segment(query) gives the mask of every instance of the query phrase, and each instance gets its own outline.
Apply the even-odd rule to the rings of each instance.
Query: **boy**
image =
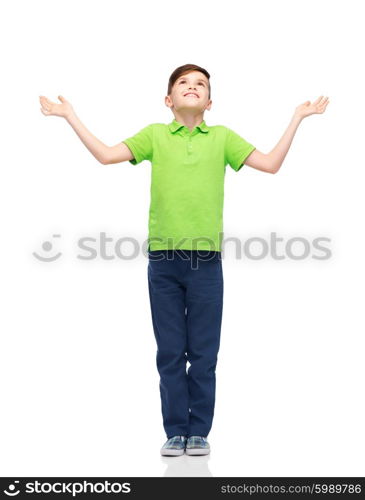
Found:
[[[221,255],[223,220],[224,177],[227,163],[237,172],[245,164],[256,169],[273,174],[279,170],[288,151],[297,128],[303,118],[315,113],[323,113],[329,101],[322,96],[312,103],[308,101],[298,106],[285,133],[272,151],[265,155],[229,128],[220,125],[208,126],[203,119],[205,110],[211,110],[210,74],[202,67],[192,64],[186,64],[175,69],[170,76],[165,104],[171,109],[175,119],[169,124],[155,123],[148,125],[133,136],[109,148],[89,132],[76,115],[70,103],[60,95],[61,104],[52,102],[44,96],[40,96],[42,114],[64,117],[97,160],[104,165],[127,161],[134,165],[148,159],[152,164],[151,187],[151,201],[149,214],[148,281],[152,320],[157,346],[157,366],[160,376],[160,392],[163,423],[167,439],[160,451],[162,455],[203,455],[211,452],[207,438],[212,425],[215,401],[215,372],[219,347],[223,302],[223,277]],[[186,361],[191,365],[186,372]]]

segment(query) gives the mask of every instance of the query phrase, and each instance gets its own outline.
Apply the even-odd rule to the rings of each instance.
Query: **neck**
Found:
[[[188,128],[189,128],[191,132],[195,127],[201,124],[204,119],[204,115],[203,113],[199,113],[196,115],[189,114],[185,114],[180,112],[179,113],[175,112],[174,114],[175,120],[182,124]]]

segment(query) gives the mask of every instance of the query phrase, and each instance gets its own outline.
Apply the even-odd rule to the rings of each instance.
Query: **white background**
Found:
[[[2,166],[1,171],[1,427],[0,476],[141,476],[186,475],[238,476],[364,476],[364,263],[363,56],[364,37],[360,1],[299,1],[153,2],[89,1],[13,1],[1,5],[2,74],[1,111]],[[297,105],[325,94],[331,100],[324,115],[311,115],[301,123],[281,170],[274,176],[245,166],[237,173],[226,167],[224,221],[225,237],[269,239],[271,231],[281,237],[330,238],[331,259],[292,260],[236,258],[231,250],[224,253],[224,309],[217,375],[216,410],[209,441],[212,449],[209,457],[162,458],[159,451],[166,438],[163,428],[147,282],[147,257],[139,251],[136,259],[80,260],[76,242],[83,236],[98,238],[102,231],[115,241],[127,235],[142,244],[147,238],[151,163],[102,165],[96,161],[64,119],[41,114],[38,96],[45,95],[56,102],[59,94],[70,100],[83,123],[104,143],[113,146],[153,122],[169,123],[174,117],[164,103],[169,76],[176,67],[188,63],[200,64],[210,72],[213,106],[204,116],[208,125],[225,124],[264,152],[270,152],[284,132]],[[62,257],[51,263],[40,262],[33,256],[47,240]],[[134,249],[124,245],[125,255]]]

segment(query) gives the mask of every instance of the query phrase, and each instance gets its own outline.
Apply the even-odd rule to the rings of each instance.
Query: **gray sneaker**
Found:
[[[173,436],[167,440],[161,449],[161,455],[166,456],[177,456],[182,455],[184,454],[187,437],[183,436]]]
[[[198,436],[190,436],[187,440],[187,442],[185,452],[188,455],[206,455],[210,453],[210,446],[208,442],[206,437]]]

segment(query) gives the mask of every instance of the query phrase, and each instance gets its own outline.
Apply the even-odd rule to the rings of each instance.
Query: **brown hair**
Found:
[[[185,64],[175,69],[172,74],[171,74],[169,79],[168,86],[167,95],[171,95],[172,87],[179,77],[189,73],[193,71],[199,71],[205,75],[207,77],[208,81],[209,91],[209,95],[208,97],[210,100],[211,96],[211,90],[210,83],[209,78],[210,80],[210,75],[207,70],[201,67],[194,64]]]

